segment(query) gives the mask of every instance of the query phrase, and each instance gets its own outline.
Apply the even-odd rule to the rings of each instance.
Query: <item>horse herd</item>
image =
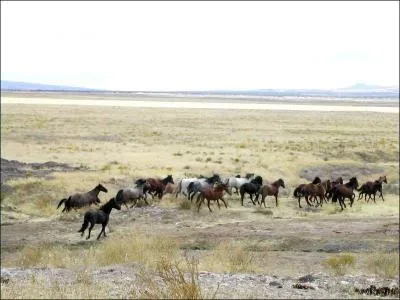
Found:
[[[134,187],[130,187],[119,190],[116,195],[98,209],[87,211],[84,216],[84,221],[79,232],[83,235],[85,230],[89,227],[89,233],[86,239],[89,239],[91,231],[95,224],[102,224],[102,229],[97,238],[98,240],[103,232],[106,237],[105,228],[108,223],[110,211],[114,208],[120,211],[122,203],[128,208],[127,203],[132,202],[131,208],[137,205],[138,201],[142,199],[148,206],[147,195],[156,196],[161,200],[164,194],[183,195],[190,201],[197,195],[196,202],[198,212],[202,203],[207,199],[207,205],[211,213],[210,201],[216,201],[220,209],[220,200],[228,207],[223,197],[225,192],[231,196],[233,190],[240,195],[242,207],[245,194],[248,194],[253,205],[258,205],[266,207],[265,200],[266,196],[273,196],[278,207],[278,196],[280,187],[285,188],[284,180],[280,178],[272,183],[263,183],[263,178],[251,172],[242,177],[238,175],[234,177],[222,178],[217,174],[207,177],[202,176],[189,178],[184,178],[174,182],[172,174],[162,179],[157,178],[137,179]],[[318,176],[310,183],[301,184],[294,189],[293,196],[298,199],[299,208],[303,208],[300,204],[301,198],[304,198],[308,206],[322,206],[324,201],[339,202],[341,209],[346,208],[345,199],[350,200],[350,208],[353,204],[355,197],[354,190],[359,192],[359,200],[363,198],[368,202],[371,198],[376,203],[375,198],[377,191],[384,202],[382,191],[382,183],[387,183],[387,176],[380,176],[377,180],[364,183],[358,188],[359,184],[356,177],[351,177],[348,183],[343,183],[342,177],[332,180],[321,180]],[[97,195],[101,192],[109,192],[103,185],[99,184],[88,193],[77,193],[61,200],[58,205],[57,209],[64,203],[63,213],[93,204],[97,205],[101,202]],[[261,201],[258,200],[261,195]]]

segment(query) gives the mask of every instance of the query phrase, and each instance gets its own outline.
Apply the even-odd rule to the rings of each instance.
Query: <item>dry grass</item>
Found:
[[[60,216],[55,207],[61,199],[76,192],[86,192],[101,182],[110,192],[98,194],[103,203],[115,195],[120,188],[132,185],[137,178],[173,176],[175,180],[179,178],[218,173],[224,177],[253,172],[270,182],[282,177],[287,188],[281,190],[278,208],[272,196],[266,199],[267,209],[247,203],[242,208],[238,195],[226,196],[229,209],[213,207],[213,214],[204,208],[199,212],[185,199],[167,194],[161,201],[148,199],[157,207],[179,210],[175,218],[163,216],[162,220],[169,229],[174,224],[183,224],[179,232],[214,226],[235,222],[277,222],[273,226],[284,226],[296,221],[333,220],[340,224],[344,220],[399,217],[398,185],[399,181],[399,120],[397,115],[369,113],[303,112],[275,111],[240,111],[220,110],[160,109],[107,107],[39,106],[2,104],[1,117],[2,157],[27,162],[57,161],[77,166],[84,166],[89,170],[69,173],[53,173],[53,179],[40,179],[32,176],[7,182],[14,189],[13,193],[1,195],[1,205],[17,207],[15,214],[24,214],[49,220],[55,218],[68,222],[81,222],[83,211]],[[212,296],[199,289],[196,277],[198,270],[232,273],[272,273],[288,275],[298,272],[335,272],[339,274],[357,271],[391,278],[399,273],[398,253],[375,254],[349,253],[353,260],[321,253],[311,253],[316,262],[311,266],[303,266],[301,253],[299,260],[280,259],[280,255],[301,250],[321,237],[294,235],[280,238],[255,240],[241,236],[230,240],[216,240],[212,234],[180,241],[171,235],[152,229],[153,219],[149,217],[145,227],[137,228],[135,223],[118,223],[118,229],[100,242],[77,242],[76,232],[66,237],[61,244],[50,242],[39,247],[32,245],[17,251],[2,261],[2,266],[76,268],[75,283],[64,285],[53,281],[47,291],[52,298],[109,298],[109,286],[96,287],[87,269],[115,264],[138,263],[144,267],[143,279],[154,271],[163,283],[163,289],[156,289],[153,282],[148,279],[143,283],[152,298],[206,298]],[[367,168],[381,168],[385,172],[374,174],[356,174],[360,183],[386,175],[390,184],[383,186],[385,201],[378,200],[376,204],[356,200],[354,206],[341,212],[339,205],[328,204],[315,210],[299,209],[296,200],[292,198],[293,188],[307,180],[299,177],[300,170],[327,166],[345,166]],[[3,287],[2,298],[43,298],[48,282],[38,279],[24,286],[17,283]],[[187,264],[182,251],[199,251],[199,261]],[[133,292],[131,296],[147,297]],[[323,179],[332,176],[328,171]]]
[[[347,253],[343,253],[343,254],[332,256],[328,258],[325,262],[335,275],[345,275],[349,268],[350,268],[354,266],[356,261],[355,256],[351,254]]]

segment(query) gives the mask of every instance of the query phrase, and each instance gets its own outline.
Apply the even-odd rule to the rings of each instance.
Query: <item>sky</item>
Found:
[[[297,89],[302,88],[331,89],[345,87],[360,83],[388,86],[399,86],[399,1],[313,1],[307,2],[273,1],[178,1],[174,2],[160,1],[87,1],[26,1],[1,1],[1,79],[39,83],[119,90],[192,90]]]

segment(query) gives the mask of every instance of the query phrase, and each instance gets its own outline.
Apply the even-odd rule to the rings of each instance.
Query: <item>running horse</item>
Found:
[[[277,208],[278,204],[278,197],[279,189],[280,187],[285,188],[285,185],[283,179],[279,178],[279,179],[272,183],[261,186],[258,193],[257,192],[256,199],[257,203],[259,203],[261,208],[262,203],[264,203],[264,207],[266,207],[265,200],[266,196],[273,196],[275,197],[276,205]],[[261,197],[261,202],[258,202],[258,198],[261,193],[262,199]]]
[[[358,200],[362,199],[363,195],[365,195],[364,199],[366,202],[367,198],[366,198],[368,194],[369,197],[367,202],[371,199],[371,195],[374,195],[373,199],[375,203],[375,196],[377,191],[381,192],[380,193],[379,197],[384,201],[383,195],[382,192],[382,183],[387,183],[387,179],[386,176],[380,176],[378,179],[373,182],[369,181],[361,185],[361,187],[356,191],[360,191]]]
[[[153,195],[158,195],[158,198],[161,200],[164,191],[167,184],[170,183],[174,184],[174,182],[172,176],[173,175],[168,175],[167,177],[163,179],[147,178],[146,181],[148,184],[148,188],[147,192],[153,196],[151,197],[155,197],[150,193],[154,192],[155,194]]]
[[[62,199],[59,203],[57,207],[57,210],[64,202],[64,209],[61,211],[63,212],[67,211],[68,213],[73,207],[76,211],[76,209],[86,206],[90,206],[92,204],[99,205],[97,204],[101,202],[98,196],[99,192],[102,191],[106,193],[109,191],[103,186],[104,185],[98,184],[95,188],[90,191],[86,193],[77,193],[67,198]]]
[[[354,201],[355,195],[353,191],[358,188],[358,182],[356,177],[352,177],[346,184],[339,184],[332,188],[332,202],[336,202],[338,200],[341,207],[341,210],[343,210],[343,207],[346,208],[344,201],[347,197],[350,201],[350,206],[351,208]]]
[[[220,207],[219,200],[222,200],[226,208],[227,208],[227,204],[223,198],[224,192],[227,192],[231,196],[231,192],[228,187],[227,183],[218,183],[215,188],[209,186],[202,189],[196,200],[196,204],[198,204],[198,212],[200,209],[201,205],[205,198],[207,201],[207,205],[211,213],[212,211],[210,207],[210,201],[212,200],[217,201],[218,207],[219,209]]]

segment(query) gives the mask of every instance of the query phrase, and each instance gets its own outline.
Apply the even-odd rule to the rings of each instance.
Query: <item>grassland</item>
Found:
[[[54,172],[51,179],[28,176],[7,181],[13,192],[2,192],[2,248],[1,259],[2,267],[46,267],[70,270],[75,293],[56,280],[50,288],[52,297],[113,297],[111,285],[98,288],[87,271],[109,266],[134,264],[139,271],[137,285],[129,287],[127,297],[196,298],[221,297],[212,285],[210,294],[200,289],[196,277],[199,271],[227,274],[261,274],[281,276],[299,276],[317,273],[335,277],[360,274],[398,280],[399,206],[398,192],[399,176],[399,115],[367,112],[314,112],[171,109],[107,107],[53,106],[21,104],[1,105],[1,157],[29,163],[55,161],[82,168],[77,172]],[[153,200],[152,207],[112,212],[108,237],[100,241],[83,241],[77,232],[85,209],[63,215],[55,209],[59,200],[75,192],[85,192],[100,182],[108,188],[108,194],[99,194],[103,203],[114,195],[120,188],[131,186],[138,177],[164,177],[171,173],[175,180],[188,176],[210,175],[214,172],[224,177],[253,172],[270,182],[283,177],[286,187],[280,194],[280,206],[276,208],[272,198],[267,198],[267,208],[259,208],[247,203],[242,207],[237,195],[227,196],[229,209],[215,207],[211,214],[205,206],[199,211],[185,204],[182,197],[165,196],[161,201]],[[291,194],[297,185],[307,181],[303,174],[317,174],[325,178],[342,173],[347,181],[350,175],[357,176],[359,182],[376,179],[381,175],[387,175],[388,184],[383,186],[386,201],[378,200],[377,204],[357,201],[353,207],[340,212],[338,205],[328,204],[318,209],[299,209]],[[2,297],[45,297],[35,286],[42,287],[47,284],[36,278],[24,287],[14,283],[2,284]],[[250,291],[230,297],[267,297]],[[154,280],[153,273],[157,273],[164,286],[162,290]],[[190,280],[180,276],[183,270],[193,275]],[[198,259],[187,263],[187,256]],[[93,237],[101,228],[95,227]]]

